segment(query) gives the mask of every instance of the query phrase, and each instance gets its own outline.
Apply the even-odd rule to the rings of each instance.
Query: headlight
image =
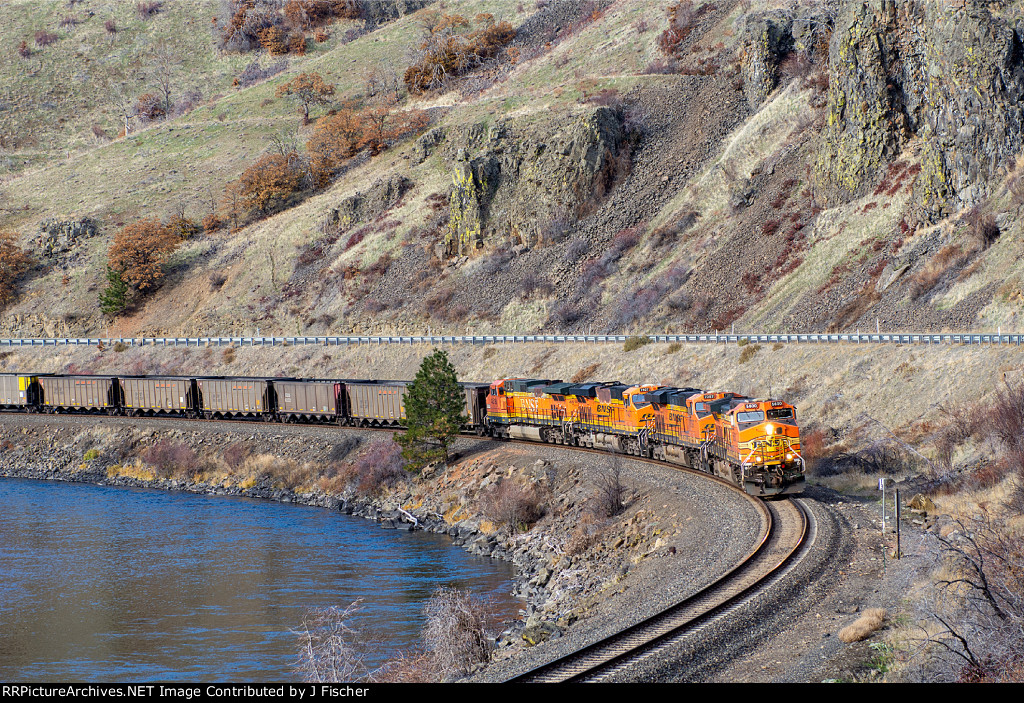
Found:
[[[768,435],[772,435],[774,432],[774,426],[770,423],[768,423],[765,428]]]
[[[762,461],[762,457],[761,456],[757,456],[755,459],[756,462],[760,462]]]
[[[793,455],[789,453],[786,454],[786,459],[787,461],[791,461],[793,457]]]

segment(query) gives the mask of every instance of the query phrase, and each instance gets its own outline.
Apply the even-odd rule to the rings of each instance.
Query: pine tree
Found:
[[[396,439],[403,448],[403,455],[410,463],[407,468],[417,469],[441,457],[446,463],[449,458],[449,444],[468,420],[465,414],[465,393],[459,384],[455,370],[446,353],[441,350],[436,350],[424,359],[414,381],[407,387],[405,401],[407,432]]]
[[[124,311],[127,305],[128,286],[120,272],[108,266],[107,273],[108,285],[102,292],[99,299],[101,312],[108,315],[115,315]]]

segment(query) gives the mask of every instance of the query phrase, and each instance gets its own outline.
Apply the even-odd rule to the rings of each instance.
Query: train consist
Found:
[[[600,449],[662,460],[718,475],[759,496],[800,493],[805,482],[795,407],[782,401],[747,398],[734,393],[622,383],[564,383],[560,381],[516,378],[484,383],[461,383],[465,395],[464,432]],[[0,410],[47,413],[94,413],[115,415],[237,419],[328,424],[358,427],[402,427],[406,419],[404,401],[408,381],[236,377],[108,376],[29,374],[0,374]]]

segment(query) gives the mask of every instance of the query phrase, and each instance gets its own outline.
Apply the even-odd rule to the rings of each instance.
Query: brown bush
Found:
[[[318,73],[311,72],[300,74],[293,79],[279,86],[275,93],[277,97],[289,97],[297,103],[303,115],[303,124],[309,124],[309,110],[314,105],[329,105],[335,92],[334,85],[326,83]]]
[[[111,269],[120,273],[124,282],[135,290],[142,291],[155,287],[163,277],[163,265],[177,246],[180,240],[175,233],[155,219],[143,219],[127,225],[117,232],[108,254],[108,264]]]
[[[223,226],[223,221],[214,213],[210,213],[203,218],[202,225],[203,231],[207,233],[211,233],[219,229]]]
[[[692,0],[681,0],[668,7],[668,27],[659,37],[657,43],[660,50],[667,56],[674,56],[679,53],[681,44],[692,32],[701,13],[694,9]]]
[[[140,19],[148,19],[161,11],[163,3],[162,1],[148,0],[146,1],[137,3],[136,8],[137,13]]]
[[[301,192],[304,176],[301,160],[296,152],[285,154],[267,154],[261,157],[247,169],[238,180],[239,193],[247,207],[256,209],[262,214],[267,214],[286,205],[291,198]]]
[[[543,516],[543,496],[536,484],[524,485],[511,478],[503,480],[483,495],[482,502],[482,509],[485,516],[494,523],[511,531],[526,530]]]
[[[17,245],[18,237],[16,233],[9,231],[0,231],[0,304],[5,305],[13,299],[18,280],[32,266],[32,257]]]
[[[183,443],[165,439],[160,440],[143,451],[142,459],[156,470],[158,475],[163,478],[169,478],[176,475],[191,478],[197,473],[200,467],[200,462],[198,457],[192,449]]]
[[[386,488],[395,486],[408,479],[408,473],[404,470],[405,462],[401,454],[401,448],[391,438],[374,440],[354,462],[356,482],[355,488],[361,495],[376,495]]]
[[[474,31],[465,32],[471,26],[469,21],[460,15],[433,14],[425,27],[425,36],[419,47],[419,59],[406,69],[403,80],[410,94],[417,95],[443,87],[450,79],[466,74],[482,64],[497,57],[501,51],[513,41],[516,35],[516,29],[508,22],[495,23],[493,16],[485,13],[476,16],[474,20],[477,27]]]
[[[138,97],[134,111],[137,116],[145,120],[156,120],[164,117],[166,113],[162,99],[157,95],[153,93],[145,93]]]
[[[32,54],[32,53],[28,46],[27,41],[22,40],[19,45],[17,51],[20,57],[25,58],[29,58]]]
[[[37,30],[34,35],[34,39],[37,46],[41,47],[45,47],[58,41],[60,37],[58,35],[50,33],[44,30]]]
[[[235,472],[242,468],[246,461],[251,456],[251,451],[247,445],[243,442],[235,442],[225,447],[221,454],[222,460],[231,472]]]
[[[981,250],[988,249],[999,237],[1001,232],[993,213],[984,211],[980,206],[974,206],[965,217],[971,235]]]

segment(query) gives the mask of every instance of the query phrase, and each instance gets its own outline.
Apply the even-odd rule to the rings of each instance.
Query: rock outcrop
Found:
[[[818,186],[826,200],[839,201],[860,195],[878,181],[885,166],[916,138],[920,146],[921,174],[917,187],[917,199],[926,215],[936,218],[988,196],[988,181],[1024,147],[1024,112],[1019,101],[1024,94],[1024,53],[1021,49],[1021,29],[1005,18],[993,15],[982,0],[930,1],[857,0],[846,2],[837,18],[830,48],[830,83],[827,126],[817,164]]]
[[[332,208],[327,215],[327,224],[345,230],[361,222],[371,220],[394,207],[413,185],[412,180],[397,174],[392,174],[374,182],[365,192],[358,192],[341,200],[336,208]]]
[[[536,245],[553,224],[583,214],[588,206],[602,199],[628,161],[621,113],[609,107],[596,107],[571,116],[567,121],[537,126],[533,120],[504,119],[490,126],[479,123],[460,128],[451,128],[443,135],[436,130],[424,136],[417,148],[424,159],[436,148],[442,149],[442,158],[452,174],[452,186],[449,197],[450,219],[444,247],[447,256],[467,255],[487,244],[501,246]]]
[[[94,236],[99,232],[97,224],[92,218],[85,217],[78,220],[44,220],[40,226],[40,233],[35,240],[36,251],[42,256],[48,258],[69,252],[79,241]]]

